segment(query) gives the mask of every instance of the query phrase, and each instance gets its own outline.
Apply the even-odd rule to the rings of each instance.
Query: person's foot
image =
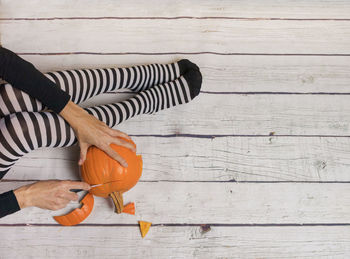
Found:
[[[180,75],[184,75],[187,72],[191,70],[195,70],[200,71],[198,66],[192,62],[187,59],[182,59],[177,62],[179,67],[180,73]]]
[[[188,84],[190,92],[191,98],[192,99],[194,99],[199,93],[201,88],[202,82],[202,76],[199,70],[195,70],[191,69],[183,75],[183,76]]]

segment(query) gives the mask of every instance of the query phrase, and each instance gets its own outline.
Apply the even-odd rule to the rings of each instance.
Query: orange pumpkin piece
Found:
[[[127,213],[130,214],[135,215],[135,206],[133,201],[132,203],[130,203],[124,206],[123,210],[122,211],[123,213]]]
[[[108,197],[112,198],[116,209],[116,213],[122,213],[124,209],[123,200],[123,193],[129,190],[134,186],[135,186],[141,176],[143,163],[142,162],[142,157],[129,149],[115,144],[111,144],[110,147],[119,154],[126,160],[128,167],[125,168],[116,161],[110,157],[105,152],[92,145],[88,150],[86,159],[81,168],[81,176],[84,181],[91,185],[102,184],[102,185],[95,188],[91,188],[89,192],[94,195],[106,198]],[[136,145],[132,140],[121,138],[122,139],[129,142],[136,147]]]
[[[148,232],[150,228],[152,223],[151,222],[139,221],[140,230],[141,232],[142,238],[144,238]]]
[[[80,223],[86,219],[90,214],[92,211],[94,204],[94,199],[92,194],[91,193],[87,193],[81,201],[80,203],[84,204],[81,208],[77,208],[68,214],[60,216],[57,216],[53,217],[58,223],[64,226],[71,226],[76,225]]]

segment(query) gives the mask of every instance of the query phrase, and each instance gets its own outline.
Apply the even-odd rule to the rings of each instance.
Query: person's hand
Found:
[[[106,153],[112,158],[119,162],[124,168],[128,166],[124,158],[123,158],[109,146],[113,143],[127,148],[136,153],[136,148],[130,143],[118,137],[129,139],[131,138],[128,135],[118,130],[111,129],[104,123],[100,121],[91,115],[79,106],[70,101],[64,108],[60,113],[60,114],[71,126],[75,132],[80,146],[80,158],[78,164],[82,165],[86,158],[86,154],[89,147],[93,145],[99,148]]]
[[[42,181],[36,182],[32,184],[26,185],[14,190],[14,193],[17,199],[19,205],[21,209],[33,206],[38,207],[44,209],[54,210],[58,210],[66,207],[69,202],[78,200],[78,195],[75,193],[70,191],[70,189],[77,189],[90,190],[90,185],[85,182],[62,180],[64,181],[56,180],[48,180],[46,181]]]

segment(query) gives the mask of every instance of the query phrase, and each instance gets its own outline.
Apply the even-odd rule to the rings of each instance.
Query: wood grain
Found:
[[[59,254],[61,258],[116,258],[116,253],[118,258],[168,258],[171,254],[171,258],[271,258],[277,255],[281,258],[288,258],[292,256],[298,258],[322,257],[337,258],[347,258],[350,253],[349,227],[220,227],[212,226],[209,232],[202,234],[200,226],[169,227],[165,226],[152,226],[146,237],[142,239],[139,233],[138,226],[130,226],[118,227],[81,227],[77,228],[61,227],[18,227],[14,228],[0,227],[1,233],[7,237],[7,242],[0,247],[1,258],[12,258],[25,257],[29,254],[37,258],[50,258],[55,257]],[[77,243],[77,239],[82,241]],[[28,244],[23,247],[23,243]]]
[[[268,137],[234,137],[200,138],[175,137],[171,138],[149,137],[132,137],[137,145],[137,153],[143,156],[143,173],[140,181],[230,181],[243,182],[247,181],[258,182],[268,181],[275,182],[285,181],[306,182],[350,182],[349,168],[350,146],[349,138],[329,137],[280,137],[272,136]],[[63,179],[80,180],[79,169],[77,164],[79,153],[78,145],[70,148],[43,149],[32,152],[20,159],[11,171],[3,179],[22,180],[34,180]]]
[[[2,43],[5,47],[12,47],[13,51],[21,53],[98,53],[148,53],[152,54],[177,53],[198,53],[207,52],[221,54],[230,54],[244,53],[255,54],[259,53],[278,54],[303,54],[350,55],[350,27],[347,22],[339,21],[282,21],[255,20],[251,21],[211,20],[162,20],[160,27],[158,20],[106,20],[55,20],[53,21],[3,21],[1,25]]]
[[[211,1],[207,0],[179,1],[128,1],[96,0],[86,1],[0,0],[0,43],[32,62],[42,71],[59,70],[71,68],[122,66],[160,62],[166,63],[188,57],[200,66],[204,77],[202,92],[193,102],[148,116],[144,115],[130,120],[116,127],[133,136],[144,159],[144,171],[140,182],[124,196],[125,203],[136,202],[136,216],[114,214],[112,201],[96,197],[94,211],[83,224],[72,228],[58,226],[51,216],[65,214],[79,205],[73,202],[65,209],[53,212],[34,208],[27,208],[0,220],[1,239],[0,258],[277,258],[345,258],[349,257],[350,196],[349,187],[349,118],[350,16],[350,2],[342,0],[309,1],[305,0],[289,1]],[[33,180],[56,179],[80,179],[77,164],[78,146],[66,149],[42,149],[24,156],[0,184],[0,193],[28,184]],[[131,96],[127,93],[102,95],[85,103],[84,107],[123,100]],[[141,238],[136,220],[151,221],[153,225],[145,239]],[[201,224],[210,224],[210,231],[204,233]]]
[[[117,215],[110,199],[96,197],[93,212],[83,223],[90,224],[137,224],[137,220],[151,221],[155,224],[166,224],[170,223],[187,224],[208,224],[212,223],[223,224],[308,224],[312,223],[335,224],[349,223],[350,219],[349,206],[350,200],[349,183],[326,183],[322,184],[298,183],[212,183],[160,182],[139,182],[134,188],[124,194],[124,203],[135,202],[135,216],[127,214]],[[38,223],[42,224],[46,223],[55,224],[52,216],[64,214],[77,207],[77,203],[72,203],[65,209],[53,212],[42,210],[38,208],[26,208],[8,217],[0,219],[0,224],[13,224],[22,223],[33,224]],[[3,182],[0,186],[0,193],[8,190],[29,183],[27,182],[17,182],[13,183]]]
[[[71,55],[22,55],[23,58],[33,63],[40,70],[44,72],[68,69],[94,68],[111,67],[127,67],[135,65],[154,63],[170,63],[185,58],[189,59],[194,62],[199,66],[204,79],[204,83],[202,87],[202,91],[212,92],[233,93],[262,93],[266,92],[279,93],[350,93],[350,57],[314,56],[315,57],[304,56],[215,56],[215,58],[211,55],[146,55],[104,55],[96,57],[95,55]]]
[[[201,94],[189,103],[170,108],[151,115],[140,115],[118,125],[118,129],[130,134],[155,135],[182,134],[203,135],[210,137],[220,135],[247,135],[268,136],[272,131],[277,135],[349,136],[350,116],[349,96],[344,95],[248,95],[210,94]],[[109,103],[116,99],[113,95],[105,97],[103,103]],[[88,106],[101,104],[101,101],[96,102],[92,99]]]
[[[277,136],[349,136],[350,118],[349,95],[303,95],[293,94],[289,95],[253,94],[216,94],[202,93],[189,103],[163,110],[151,115],[147,114],[140,115],[123,122],[114,127],[130,135],[162,136],[166,137],[183,136],[201,138],[211,138],[217,136],[268,136],[272,131]],[[124,93],[102,95],[81,105],[86,107],[116,102],[130,98],[134,94]]]
[[[80,0],[72,2],[67,0],[51,0],[49,4],[43,0],[37,0],[28,2],[24,2],[19,0],[1,0],[0,18],[35,18],[44,17],[48,18],[63,17],[132,17],[136,18],[145,17],[177,17],[181,16],[198,17],[215,17],[238,18],[253,18],[257,19],[265,18],[269,19],[273,18],[310,19],[350,19],[350,5],[348,1],[340,0],[312,1],[303,0],[278,2],[271,0],[260,1],[224,0],[219,2],[207,0],[194,0],[190,1],[180,0],[175,2],[170,0],[162,1],[147,1],[135,0],[131,2],[124,0],[116,2],[112,0],[100,0],[86,1]]]

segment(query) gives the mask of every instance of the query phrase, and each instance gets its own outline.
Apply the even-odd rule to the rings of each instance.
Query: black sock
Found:
[[[186,72],[185,73],[183,76],[186,80],[189,86],[190,91],[191,99],[195,98],[199,93],[201,88],[202,82],[202,76],[199,70],[188,70],[190,71]]]
[[[187,59],[183,59],[169,64],[154,64],[144,65],[122,68],[110,68],[84,69],[60,71],[46,73],[45,76],[55,82],[58,87],[70,94],[72,101],[78,104],[96,95],[107,92],[113,92],[123,88],[128,88],[135,92],[146,90],[156,85],[162,84],[173,81],[188,72],[194,70],[199,71],[198,66]],[[6,84],[0,88],[0,102],[5,104],[0,106],[0,117],[13,113],[24,111],[41,111],[44,107],[42,103],[17,89],[13,88],[10,84]],[[190,81],[196,81],[194,78],[187,76]],[[4,99],[7,95],[11,98]]]
[[[77,142],[74,131],[66,121],[60,116],[52,112],[17,112],[0,120],[0,138],[0,178],[11,168],[19,158],[32,150],[43,147],[67,147]],[[107,124],[108,126],[112,127],[139,114],[152,114],[159,111],[189,102],[199,94],[202,81],[202,77],[200,72],[196,70],[190,70],[175,80],[161,84],[140,92],[131,98],[121,102],[103,105],[87,108],[85,110]]]
[[[177,62],[179,67],[180,73],[182,75],[183,75],[187,72],[191,70],[195,70],[200,71],[198,66],[192,62],[187,59],[182,59]]]

